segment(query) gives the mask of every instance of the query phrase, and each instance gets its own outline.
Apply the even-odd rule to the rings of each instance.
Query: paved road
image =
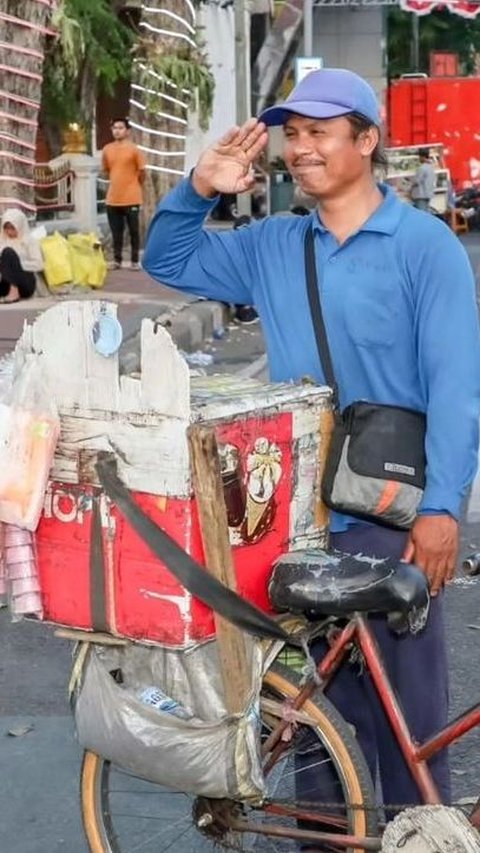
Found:
[[[80,755],[75,741],[66,694],[71,654],[70,644],[53,637],[53,629],[49,626],[27,623],[11,624],[6,611],[0,611],[0,769],[2,781],[0,785],[0,812],[2,816],[0,851],[7,853],[86,853],[78,809],[78,779]],[[448,632],[452,682],[452,711],[455,715],[459,710],[475,703],[480,696],[479,644],[480,640],[480,581],[459,577],[447,593]],[[208,370],[241,370],[262,354],[261,333],[257,326],[233,330],[227,339],[212,342],[209,348],[216,362]],[[463,740],[453,751],[454,787],[457,796],[464,797],[480,786],[480,733]],[[462,556],[480,548],[480,483],[473,488],[462,526]],[[466,242],[475,270],[480,274],[480,236],[467,235]],[[185,835],[174,847],[176,853],[192,853],[200,847]]]

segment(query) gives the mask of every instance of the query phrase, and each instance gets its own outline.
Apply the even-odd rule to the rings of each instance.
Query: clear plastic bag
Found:
[[[43,506],[46,487],[60,428],[60,423],[53,397],[46,383],[37,359],[33,354],[27,357],[14,381],[10,392],[5,401],[0,404],[0,521],[34,531],[37,527]]]

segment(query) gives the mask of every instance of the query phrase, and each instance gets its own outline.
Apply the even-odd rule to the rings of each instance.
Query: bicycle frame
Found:
[[[424,743],[416,743],[410,733],[404,715],[392,689],[378,646],[365,616],[355,612],[345,626],[331,642],[329,649],[317,665],[317,671],[322,681],[322,687],[326,687],[334,674],[340,666],[351,648],[352,644],[356,644],[364,658],[374,685],[408,766],[417,785],[424,804],[441,804],[441,799],[427,764],[428,759],[480,724],[480,703],[463,713]],[[283,748],[280,738],[288,723],[282,720],[271,734],[263,746],[263,754],[272,753],[264,768],[266,773],[275,763]],[[293,709],[298,710],[317,688],[312,678],[301,690],[293,703]],[[480,829],[480,799],[469,818],[473,825]],[[364,849],[380,849],[373,847],[365,845]],[[362,846],[360,838],[355,842]],[[340,847],[345,845],[337,840]]]

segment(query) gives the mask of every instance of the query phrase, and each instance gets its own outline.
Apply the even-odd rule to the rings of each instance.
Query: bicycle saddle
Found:
[[[395,613],[407,613],[425,608],[429,601],[428,585],[425,575],[416,566],[389,558],[377,559],[358,554],[352,555],[337,551],[307,550],[286,553],[275,563],[269,582],[269,595],[272,606],[275,610],[303,614],[310,618],[329,616],[347,616],[355,611],[390,614]]]

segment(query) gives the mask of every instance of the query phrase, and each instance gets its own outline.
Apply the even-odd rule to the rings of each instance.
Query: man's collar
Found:
[[[400,201],[392,187],[384,183],[378,183],[378,187],[384,197],[383,201],[360,228],[356,232],[366,231],[387,234],[391,235],[396,231],[402,215],[404,202]],[[313,215],[313,228],[325,233],[328,229],[322,223],[317,210]]]

